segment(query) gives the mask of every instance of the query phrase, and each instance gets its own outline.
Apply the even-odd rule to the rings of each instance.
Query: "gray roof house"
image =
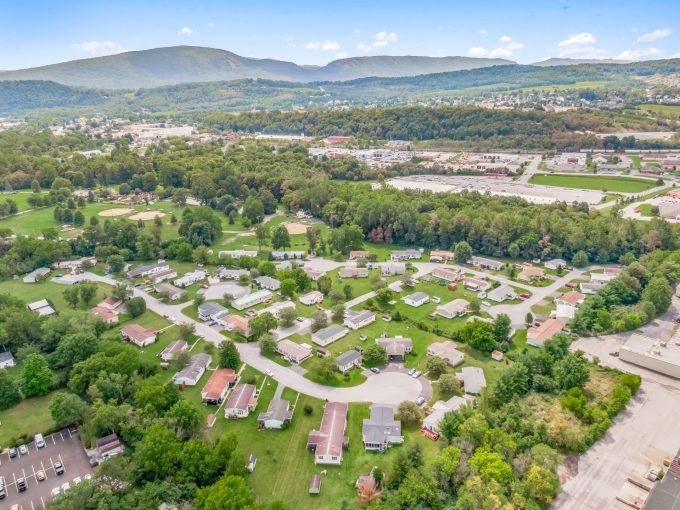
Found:
[[[312,341],[318,345],[324,347],[348,334],[349,330],[337,324],[334,324],[330,326],[322,329],[312,334]]]
[[[336,362],[340,371],[344,373],[353,368],[360,366],[362,359],[361,353],[355,350],[351,350],[341,354],[336,358]]]
[[[269,276],[260,276],[254,280],[257,285],[263,289],[266,289],[272,291],[277,291],[280,287],[280,282],[276,279]]]
[[[46,267],[37,268],[37,269],[27,274],[23,278],[23,283],[35,283],[40,280],[45,278],[49,273],[50,269]]]
[[[496,302],[502,302],[508,300],[516,299],[517,295],[512,287],[508,285],[500,285],[500,286],[488,292],[487,297],[490,300]]]
[[[372,406],[370,412],[370,419],[363,419],[362,430],[363,441],[366,450],[373,451],[383,452],[393,444],[401,444],[405,440],[401,433],[401,422],[394,420],[394,411],[391,407],[383,406]]]
[[[261,412],[258,416],[258,427],[261,429],[281,429],[286,422],[290,422],[292,419],[293,413],[290,409],[290,403],[288,400],[278,399],[273,399],[265,412]]]
[[[385,349],[387,356],[390,361],[403,361],[406,355],[412,351],[412,339],[400,337],[390,338],[383,337],[376,339],[376,343]]]
[[[465,393],[476,394],[481,393],[481,390],[486,387],[486,380],[482,369],[477,367],[464,367],[460,373],[456,373],[456,378],[463,384]]]
[[[215,320],[228,313],[228,309],[217,303],[213,302],[205,302],[198,307],[198,314],[201,319],[206,322],[211,320]]]
[[[211,364],[212,360],[210,355],[203,353],[193,355],[189,362],[180,372],[176,373],[173,379],[176,385],[180,385],[184,384],[188,386],[195,386],[201,378],[207,368]]]
[[[160,261],[155,264],[149,265],[144,265],[140,266],[135,269],[128,272],[127,275],[129,278],[133,278],[140,277],[161,272],[169,269],[169,264],[164,261]]]

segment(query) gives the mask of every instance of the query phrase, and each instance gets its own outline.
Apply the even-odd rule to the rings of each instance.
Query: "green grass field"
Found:
[[[530,183],[535,184],[560,187],[593,190],[598,190],[612,192],[640,193],[656,186],[655,181],[648,179],[641,179],[629,177],[592,176],[578,175],[543,174],[536,174],[530,179]]]
[[[43,299],[48,299],[56,307],[57,311],[63,311],[71,308],[63,297],[64,290],[70,286],[63,285],[47,280],[32,284],[23,283],[21,279],[16,280],[8,280],[0,282],[0,293],[8,293],[18,298],[27,303],[29,303]],[[97,294],[90,304],[80,303],[76,309],[86,310],[97,304],[106,295],[110,292],[111,287],[102,283],[96,283],[98,290]]]
[[[36,397],[24,400],[16,406],[4,411],[0,411],[0,450],[9,446],[11,441],[21,435],[26,435],[31,436],[37,433],[45,433],[53,429],[56,426],[50,414],[49,405],[55,393],[51,393],[42,397]]]
[[[680,105],[669,105],[647,104],[642,104],[637,107],[640,109],[655,113],[660,113],[672,116],[680,117]]]
[[[17,203],[19,212],[24,211],[32,208],[32,206],[28,204],[28,198],[35,194],[30,191],[22,190],[24,191],[6,192],[0,193],[0,201],[3,201],[7,199],[10,199]]]

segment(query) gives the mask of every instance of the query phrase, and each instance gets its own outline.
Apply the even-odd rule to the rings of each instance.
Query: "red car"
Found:
[[[530,297],[529,294],[523,293],[521,294],[519,294],[519,298],[525,300],[523,299],[528,299]]]
[[[574,286],[574,284],[570,283],[565,283],[565,287],[569,288],[573,288]]]

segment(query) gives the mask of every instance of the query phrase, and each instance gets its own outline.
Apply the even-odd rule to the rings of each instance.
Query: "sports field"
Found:
[[[536,174],[528,181],[532,184],[560,187],[613,192],[636,193],[642,192],[655,187],[656,181],[649,179],[641,179],[629,177],[597,176],[573,175],[551,174]]]

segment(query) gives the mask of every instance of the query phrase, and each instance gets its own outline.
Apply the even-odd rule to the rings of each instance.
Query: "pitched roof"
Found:
[[[549,340],[563,329],[565,325],[563,322],[556,319],[548,319],[542,323],[539,327],[532,327],[527,330],[527,338],[535,341],[541,344]]]
[[[336,359],[336,363],[341,366],[351,363],[361,359],[361,353],[355,350],[351,350],[343,353],[339,355]]]
[[[323,455],[341,456],[345,439],[344,435],[346,426],[347,404],[339,402],[328,402],[325,406],[321,424],[319,430],[312,430],[309,435],[308,444],[316,444],[316,451],[316,456]]]
[[[363,419],[362,430],[363,440],[367,443],[383,443],[387,436],[401,436],[401,422],[394,420],[394,411],[391,407],[383,406],[372,406],[370,410],[370,419]]]
[[[236,381],[237,376],[233,369],[217,368],[212,374],[202,390],[202,398],[209,400],[216,400],[220,397],[226,386]]]
[[[279,421],[284,421],[291,420],[293,413],[290,409],[290,403],[288,400],[278,399],[273,399],[270,403],[266,411],[259,414],[258,417],[258,421],[274,420]]]
[[[255,394],[256,388],[254,384],[239,384],[235,386],[225,407],[229,409],[233,409],[246,410]]]
[[[579,292],[575,291],[568,291],[558,298],[557,300],[573,305],[577,305],[579,302],[585,298],[585,295]]]
[[[412,338],[386,338],[384,337],[376,339],[376,343],[385,349],[388,356],[402,356],[412,349]]]
[[[96,315],[105,320],[117,317],[118,313],[114,311],[101,307],[95,306],[89,310],[89,312]]]
[[[123,327],[121,331],[122,335],[134,341],[138,341],[140,342],[152,336],[156,336],[156,331],[149,329],[143,327],[137,324],[131,324]]]

